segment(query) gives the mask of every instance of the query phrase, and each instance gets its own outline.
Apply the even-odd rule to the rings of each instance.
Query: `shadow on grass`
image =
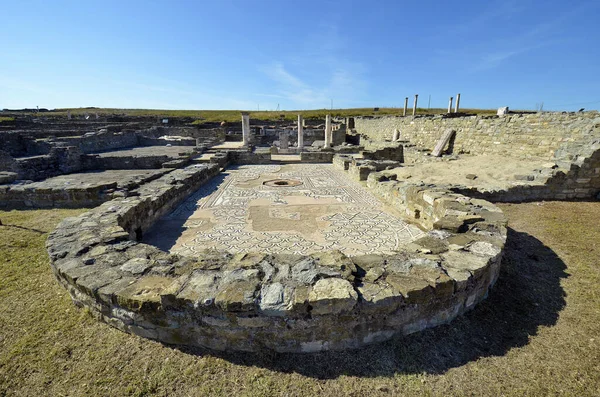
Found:
[[[528,234],[509,229],[508,236],[500,277],[487,299],[470,312],[445,325],[358,350],[301,355],[287,354],[211,353],[198,349],[181,348],[184,352],[197,355],[212,354],[239,365],[258,366],[281,372],[297,373],[319,379],[328,379],[344,375],[364,377],[391,376],[397,373],[422,373],[439,374],[482,357],[501,356],[513,348],[527,345],[529,338],[537,333],[538,326],[553,326],[565,304],[564,293],[560,285],[561,278],[567,278],[566,266],[556,254],[534,237]]]
[[[4,227],[18,229],[34,232],[40,234],[48,233],[48,231],[44,231],[37,229],[33,228],[29,228],[17,225],[6,224],[2,224],[0,221],[0,228]]]

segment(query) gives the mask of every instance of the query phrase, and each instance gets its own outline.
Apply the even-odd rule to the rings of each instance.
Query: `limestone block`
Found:
[[[243,281],[238,281],[228,284],[223,283],[219,289],[215,298],[215,304],[224,311],[231,312],[244,312],[254,310],[256,305],[256,294],[258,286],[257,282]]]
[[[313,308],[311,313],[315,315],[338,314],[352,310],[357,303],[358,295],[349,281],[337,278],[328,278],[317,281],[310,292],[309,297],[309,303]]]

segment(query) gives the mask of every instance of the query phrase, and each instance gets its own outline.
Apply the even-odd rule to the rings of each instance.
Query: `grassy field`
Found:
[[[209,395],[274,396],[463,395],[554,395],[585,396],[600,395],[600,202],[577,203],[547,202],[501,206],[510,219],[509,238],[500,278],[489,298],[474,310],[447,325],[357,351],[295,356],[291,355],[216,354],[200,350],[178,349],[126,334],[94,320],[85,311],[75,307],[66,292],[52,277],[44,245],[47,235],[63,217],[76,215],[83,210],[46,210],[0,212],[0,358],[0,396],[122,396],[204,396]]]
[[[51,117],[55,116],[66,117],[69,110],[74,117],[86,114],[94,116],[97,112],[101,117],[109,115],[145,116],[166,117],[184,117],[197,119],[197,123],[208,122],[235,122],[240,121],[240,110],[170,110],[148,109],[118,109],[96,108],[78,108],[68,109],[64,108],[37,114],[42,117]],[[280,120],[282,115],[285,120],[296,120],[298,114],[302,114],[307,119],[324,119],[325,115],[330,114],[334,117],[388,115],[401,115],[403,110],[399,108],[380,108],[377,112],[371,108],[355,108],[351,109],[333,109],[274,111],[250,111],[251,119],[270,120]],[[461,112],[476,114],[496,114],[496,110],[486,109],[461,109]],[[417,108],[417,114],[445,114],[447,109],[429,109]],[[413,110],[409,109],[410,115]]]

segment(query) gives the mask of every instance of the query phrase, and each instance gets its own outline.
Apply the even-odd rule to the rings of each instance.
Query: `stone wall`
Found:
[[[0,151],[3,151],[14,157],[27,155],[27,140],[23,134],[16,132],[10,131],[5,132],[0,132]]]
[[[550,112],[531,114],[511,114],[504,116],[476,116],[454,117],[437,116],[397,117],[392,116],[376,117],[355,117],[355,127],[357,132],[376,142],[391,140],[396,129],[401,131],[400,139],[407,140],[418,147],[432,150],[447,129],[456,130],[456,137],[453,146],[453,153],[494,154],[524,158],[553,159],[556,153],[557,158],[566,158],[574,155],[600,137],[600,114],[595,112],[569,113]]]
[[[49,154],[15,159],[18,166],[19,179],[30,180],[40,180],[59,175],[80,171],[83,169],[82,159],[82,153],[78,147],[74,146],[68,147],[56,147],[52,148]]]
[[[139,146],[138,135],[135,131],[121,132],[107,132],[89,133],[83,136],[73,137],[67,137],[57,138],[53,141],[60,144],[79,147],[83,153],[94,153],[132,147]]]
[[[394,256],[368,255],[349,258],[338,251],[321,252],[307,256],[255,253],[234,255],[220,251],[208,250],[194,257],[169,254],[149,245],[136,242],[151,224],[219,170],[213,165],[190,167],[175,171],[139,189],[139,196],[112,200],[78,217],[65,219],[48,238],[47,247],[56,278],[66,288],[77,305],[84,306],[100,319],[124,331],[172,344],[195,345],[220,350],[302,352],[354,348],[445,323],[468,310],[485,297],[498,276],[502,251],[506,238],[506,222],[501,211],[490,203],[427,187],[402,184],[382,178],[372,178],[370,182],[377,194],[392,205],[406,207],[414,220],[432,228],[428,235],[402,248]]]
[[[102,156],[94,155],[85,155],[82,160],[85,170],[100,170],[133,169],[157,169],[163,167],[164,164],[174,159],[166,155],[125,156],[121,156],[117,155],[113,156],[107,155]]]
[[[304,151],[300,153],[301,162],[306,163],[331,163],[335,154],[333,150],[329,149],[330,150],[316,151]]]

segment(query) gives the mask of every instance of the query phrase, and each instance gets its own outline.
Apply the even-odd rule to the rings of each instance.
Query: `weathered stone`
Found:
[[[406,302],[412,304],[425,303],[433,297],[433,291],[428,282],[420,278],[408,277],[395,274],[391,274],[387,276],[385,281],[396,291],[402,294]]]
[[[272,316],[284,316],[289,308],[293,294],[292,288],[285,286],[280,283],[264,284],[261,290],[260,310],[267,315]]]
[[[123,307],[136,311],[147,311],[156,310],[160,303],[160,294],[173,283],[174,279],[171,278],[152,276],[141,278],[120,292],[117,296],[117,303]]]
[[[215,298],[215,304],[224,311],[231,312],[243,312],[255,310],[256,306],[256,295],[258,284],[254,282],[242,281],[238,281],[227,284],[223,284],[219,289]]]
[[[361,310],[365,312],[382,314],[394,312],[402,302],[402,296],[394,291],[390,286],[367,282],[359,285],[357,289],[361,298]]]
[[[123,264],[120,268],[121,271],[129,272],[135,275],[139,275],[142,274],[153,265],[152,261],[142,258],[133,258]]]
[[[365,281],[370,282],[374,282],[376,281],[383,276],[386,272],[385,268],[381,267],[373,267],[368,270],[363,278]]]
[[[460,270],[468,270],[474,277],[479,278],[484,272],[488,264],[488,258],[464,252],[452,251],[441,254],[443,260],[442,267],[446,269],[448,268],[452,268]]]
[[[342,275],[343,278],[351,280],[353,278],[352,274],[356,272],[356,267],[350,258],[349,258],[341,252],[337,250],[333,251],[329,251],[317,253],[312,255],[315,260],[319,266],[332,269]]]
[[[351,311],[356,304],[358,295],[350,283],[346,280],[335,278],[326,278],[316,282],[309,295],[309,303],[312,307],[311,314],[316,315],[337,314]]]
[[[426,249],[430,251],[431,254],[438,254],[444,252],[448,250],[448,243],[446,240],[433,237],[429,236],[426,236],[414,241],[413,243],[421,246]]]

